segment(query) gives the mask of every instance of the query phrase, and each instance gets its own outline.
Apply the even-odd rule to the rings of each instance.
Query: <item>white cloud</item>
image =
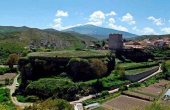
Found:
[[[111,12],[106,14],[106,16],[113,16],[117,15],[116,12],[112,11]]]
[[[128,32],[128,29],[127,28],[120,25],[117,25],[115,24],[116,22],[114,18],[110,18],[108,21],[109,23],[108,24],[110,28],[122,31],[124,31]]]
[[[89,21],[87,24],[91,24],[99,26],[102,25],[105,19],[105,14],[101,11],[97,11],[93,12],[90,16]]]
[[[62,19],[61,18],[57,18],[53,20],[55,21],[54,22],[52,27],[55,29],[60,30],[62,29]]]
[[[127,14],[123,16],[121,20],[122,22],[126,22],[131,25],[136,24],[136,22],[133,17],[130,13],[127,13]]]
[[[164,24],[161,18],[156,18],[152,16],[151,16],[147,18],[148,20],[152,21],[155,25],[159,26]]]
[[[113,18],[109,18],[108,22],[109,20],[109,23],[114,23],[112,24],[116,23],[115,19]]]
[[[67,17],[68,16],[68,12],[61,10],[57,10],[57,12],[55,16],[56,16],[56,17],[53,22],[52,27],[53,28],[59,30],[61,30],[65,28],[62,24],[62,17]]]
[[[170,27],[164,27],[166,28],[162,28],[161,31],[165,33],[163,34],[170,34]]]
[[[57,10],[56,17],[67,17],[68,16],[68,12],[61,10]]]
[[[159,34],[152,28],[148,27],[144,27],[141,31],[142,34],[145,35],[152,35],[153,34],[154,35]]]

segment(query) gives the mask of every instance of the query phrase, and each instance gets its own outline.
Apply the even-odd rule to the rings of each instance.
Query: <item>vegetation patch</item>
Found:
[[[0,88],[0,108],[3,108],[0,110],[16,110],[16,109],[12,102],[11,103],[10,95],[9,97],[10,92],[9,89],[4,89]],[[4,108],[6,109],[3,109]]]

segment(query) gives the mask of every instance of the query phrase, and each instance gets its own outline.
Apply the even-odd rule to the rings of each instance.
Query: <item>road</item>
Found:
[[[88,95],[90,96],[86,96],[79,99],[80,100],[70,102],[70,104],[80,103],[88,99],[90,99],[96,96],[94,95]],[[150,75],[138,81],[138,82],[142,82],[148,79],[153,76],[154,76],[159,73],[162,72],[161,67],[161,65],[159,65],[159,67],[158,71],[157,71]],[[116,89],[108,91],[110,94],[114,93],[119,91],[119,88],[116,88]],[[125,86],[129,87],[131,84],[134,84],[132,83]]]
[[[17,80],[20,74],[18,74],[14,79],[13,84],[9,86],[6,87],[10,89],[10,96],[11,100],[15,106],[21,109],[24,109],[25,107],[32,106],[32,103],[26,103],[18,102],[17,98],[14,96],[11,95],[15,92],[16,88],[16,84],[18,83]]]

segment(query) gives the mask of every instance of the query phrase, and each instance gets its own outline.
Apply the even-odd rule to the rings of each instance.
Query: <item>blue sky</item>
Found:
[[[1,0],[0,5],[0,25],[5,26],[26,26],[38,28],[54,28],[60,30],[75,26],[87,24],[91,24],[103,27],[111,28],[115,29],[129,32],[137,34],[170,34],[170,17],[169,8],[170,0]]]

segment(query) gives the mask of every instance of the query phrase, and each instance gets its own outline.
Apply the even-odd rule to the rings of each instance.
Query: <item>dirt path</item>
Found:
[[[16,84],[18,83],[17,80],[20,74],[18,74],[14,79],[13,84],[9,86],[6,87],[10,89],[10,96],[11,100],[15,106],[19,108],[20,109],[24,109],[25,107],[32,106],[32,103],[26,103],[18,102],[17,98],[14,96],[11,95],[15,92],[16,88]]]

